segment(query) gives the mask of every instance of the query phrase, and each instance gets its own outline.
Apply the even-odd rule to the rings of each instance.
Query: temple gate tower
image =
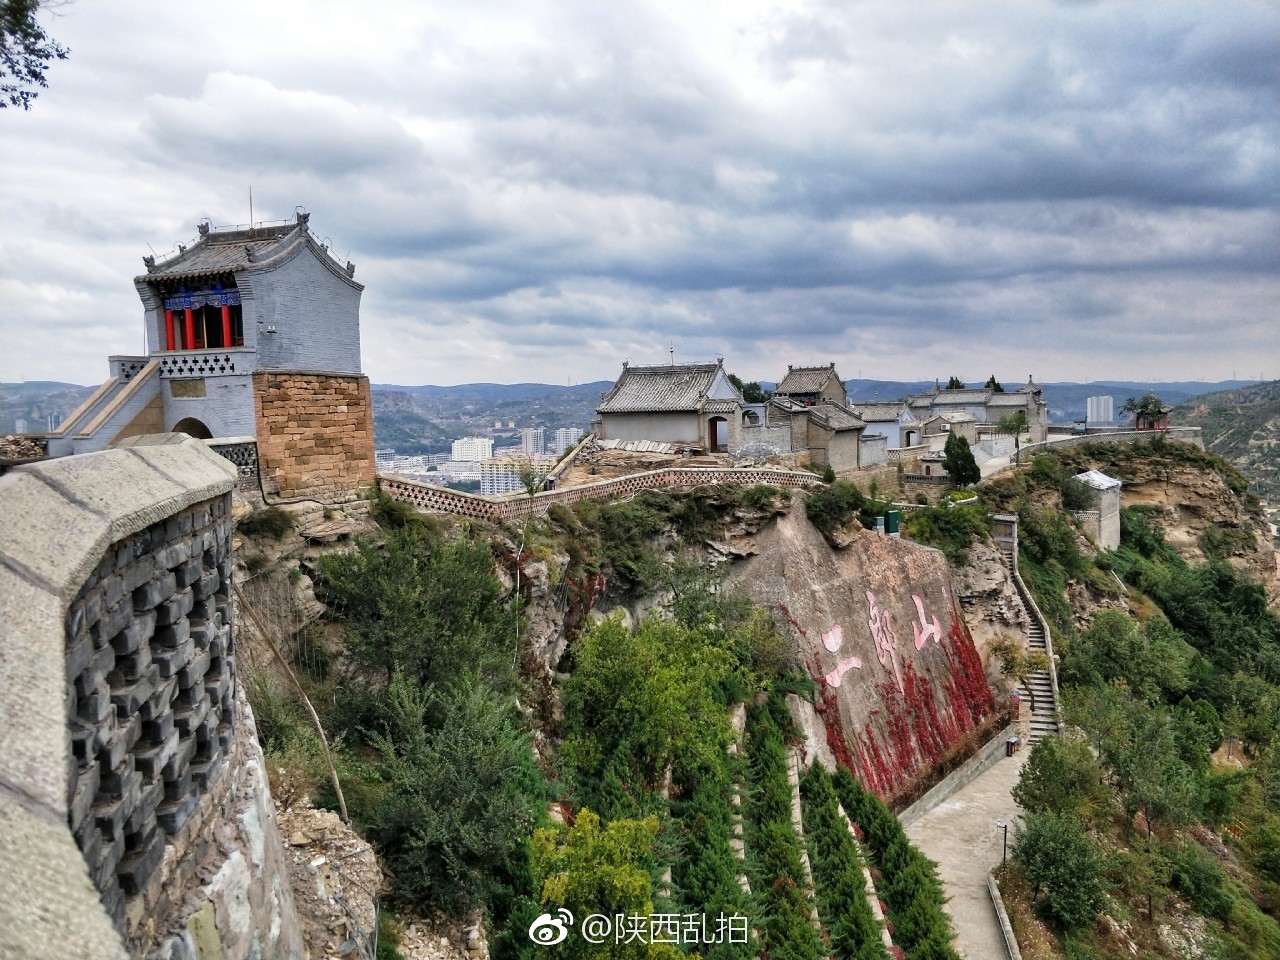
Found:
[[[355,281],[353,263],[340,264],[308,228],[309,214],[299,212],[293,222],[233,228],[214,228],[202,222],[196,242],[164,260],[143,257],[147,272],[133,279],[144,309],[148,355],[109,357],[111,378],[48,439],[50,455],[90,452],[139,433],[180,432],[212,441],[215,447],[236,448],[237,463],[254,453],[255,464],[241,463],[248,475],[257,470],[267,495],[335,500],[350,498],[374,483],[372,408],[368,378],[362,375],[360,363],[359,306],[363,286]]]

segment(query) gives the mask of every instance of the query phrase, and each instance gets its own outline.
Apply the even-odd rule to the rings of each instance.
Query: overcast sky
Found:
[[[102,382],[108,354],[141,351],[141,308],[131,282],[146,255],[190,241],[201,218],[228,225],[255,219],[290,218],[298,204],[366,286],[361,313],[364,371],[377,383],[613,379],[622,362],[698,361],[719,355],[746,379],[779,379],[787,365],[834,361],[844,377],[1037,380],[1278,378],[1280,373],[1280,4],[1273,2],[706,2],[406,2],[76,0],[41,18],[70,52],[30,111],[0,110],[0,300],[4,329],[0,378]]]

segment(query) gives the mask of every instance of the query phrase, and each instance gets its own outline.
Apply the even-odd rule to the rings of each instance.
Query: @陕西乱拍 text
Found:
[[[577,928],[577,935],[589,943],[597,944],[611,942],[616,944],[637,943],[697,944],[746,943],[749,936],[746,916],[720,914],[713,916],[694,914],[609,915],[589,914]],[[561,943],[570,936],[575,924],[572,912],[560,907],[555,913],[543,913],[534,920],[529,929],[529,937],[535,944],[551,946]]]

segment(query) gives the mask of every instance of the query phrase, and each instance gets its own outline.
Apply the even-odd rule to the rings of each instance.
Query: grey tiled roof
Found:
[[[972,404],[985,402],[990,395],[990,391],[983,389],[967,389],[965,390],[943,390],[931,398],[933,405]]]
[[[811,416],[835,431],[855,430],[865,428],[865,423],[850,410],[840,405],[829,402],[824,402],[813,407],[807,408]]]
[[[819,367],[796,367],[790,368],[787,374],[775,389],[775,393],[786,394],[802,394],[819,392],[830,377],[836,376],[833,365]]]
[[[900,400],[891,402],[879,402],[856,404],[851,404],[851,408],[863,421],[897,421],[905,402]]]
[[[988,402],[989,406],[1026,408],[1028,401],[1027,393],[1007,393],[1001,394],[997,393],[992,396]]]
[[[1097,490],[1108,490],[1122,487],[1122,482],[1096,470],[1089,470],[1073,477],[1074,480],[1079,481]]]
[[[206,277],[260,267],[292,251],[305,240],[306,232],[302,224],[291,224],[279,227],[209,233],[192,246],[166,261],[148,267],[148,273],[138,278],[144,281]]]
[[[627,366],[596,409],[598,413],[694,412],[700,409],[720,367],[718,363],[644,366]]]
[[[720,399],[712,399],[706,401],[703,405],[703,412],[708,413],[737,413],[741,405],[732,400]]]

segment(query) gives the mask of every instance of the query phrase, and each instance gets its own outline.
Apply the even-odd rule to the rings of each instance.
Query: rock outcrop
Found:
[[[979,656],[961,613],[941,552],[864,530],[843,550],[833,550],[805,516],[802,497],[798,497],[788,513],[757,533],[761,553],[734,565],[728,584],[742,589],[769,612],[794,641],[800,656],[821,688],[821,713],[831,757],[852,767],[884,799],[900,798],[916,788],[943,760],[972,746],[972,740],[996,715],[995,703]]]

